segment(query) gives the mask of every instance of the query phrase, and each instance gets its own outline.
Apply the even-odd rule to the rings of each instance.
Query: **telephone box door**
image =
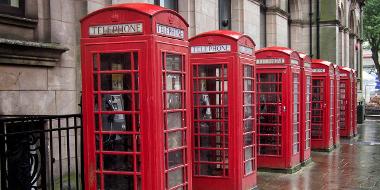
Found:
[[[325,123],[326,117],[325,111],[326,107],[326,96],[325,98],[326,85],[325,78],[323,77],[313,77],[312,80],[312,120],[311,118],[312,123],[311,127],[312,145],[313,143],[314,142],[319,143],[317,144],[322,143],[323,139],[325,138],[323,132],[323,128]]]
[[[125,48],[129,46],[124,43],[123,45],[115,45],[105,51],[101,46],[95,46],[89,47],[87,52],[84,52],[85,60],[90,60],[82,66],[86,71],[83,78],[90,81],[85,82],[92,90],[85,92],[89,102],[84,103],[89,111],[92,110],[93,114],[89,114],[87,121],[89,122],[85,130],[88,135],[85,143],[95,144],[93,145],[88,145],[88,151],[85,156],[88,156],[89,168],[89,175],[95,179],[93,183],[89,182],[89,187],[97,187],[92,189],[141,189],[142,182],[141,175],[142,170],[141,145],[141,132],[140,127],[142,123],[140,119],[140,91],[139,72],[143,55],[143,48],[141,44],[133,44],[134,50]]]
[[[261,71],[257,73],[257,89],[258,113],[257,130],[258,154],[264,156],[269,156],[282,157],[284,154],[283,147],[283,128],[284,124],[283,115],[285,107],[284,100],[284,84],[285,74],[284,70],[280,69],[271,69],[269,70]],[[274,165],[278,165],[279,163],[273,162]]]

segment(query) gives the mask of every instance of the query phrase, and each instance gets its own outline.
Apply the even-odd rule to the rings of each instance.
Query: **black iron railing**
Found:
[[[0,167],[1,171],[0,175],[0,189],[5,190],[22,190],[69,189],[84,189],[83,174],[82,125],[82,116],[79,114],[72,115],[36,116],[0,116]]]

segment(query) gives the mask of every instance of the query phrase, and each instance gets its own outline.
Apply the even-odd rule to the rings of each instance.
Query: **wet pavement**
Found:
[[[348,190],[380,190],[380,120],[370,120],[366,120],[364,124],[358,126],[358,136],[350,140],[342,138],[340,147],[329,153],[317,152],[312,152],[312,163],[304,167],[296,173],[292,174],[284,174],[263,172],[259,172],[258,177],[258,189],[263,190],[320,190],[318,189],[329,190],[341,189]]]

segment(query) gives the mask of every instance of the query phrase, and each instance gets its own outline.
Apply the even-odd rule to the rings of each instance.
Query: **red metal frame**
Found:
[[[211,31],[194,37],[189,40],[191,49],[190,60],[192,67],[192,87],[193,100],[192,104],[193,108],[193,135],[194,139],[193,148],[193,190],[202,190],[206,189],[211,190],[240,190],[250,189],[256,187],[256,126],[255,113],[256,107],[255,102],[255,54],[254,56],[255,45],[252,39],[237,32],[229,31]]]
[[[352,106],[352,83],[353,85],[352,79],[353,81],[352,76],[351,69],[347,67],[339,67],[340,73],[340,98],[341,102],[340,113],[340,136],[343,137],[347,137],[349,138],[353,136],[352,117],[352,110],[351,112]]]
[[[334,146],[336,146],[340,144],[340,129],[339,125],[340,121],[340,107],[342,103],[341,104],[340,95],[340,73],[339,66],[335,64],[333,65],[334,69],[334,117],[333,122],[334,120],[333,137],[333,142]]]
[[[333,139],[334,117],[334,88],[334,68],[332,63],[327,61],[314,59],[312,61],[313,74],[312,79],[312,117],[311,128],[312,132],[311,141],[311,148],[314,150],[329,150],[333,148]]]
[[[301,163],[306,161],[310,159],[311,149],[311,102],[312,98],[311,94],[312,90],[312,77],[311,58],[303,53],[299,53],[301,60],[301,85],[300,90],[301,90],[300,94],[301,96],[300,100],[301,106],[300,110],[301,122],[301,133],[300,137],[301,141],[300,147],[300,159]]]
[[[257,94],[258,99],[257,104],[258,107],[257,118],[258,168],[285,169],[290,169],[300,164],[300,133],[301,129],[300,124],[300,84],[301,80],[300,71],[300,58],[298,53],[290,49],[282,47],[269,47],[256,51],[257,77]]]
[[[82,36],[81,40],[82,58],[83,117],[84,133],[84,166],[85,188],[89,190],[102,189],[116,189],[121,188],[130,190],[173,189],[192,189],[192,185],[190,138],[190,98],[186,95],[189,90],[189,77],[187,23],[177,12],[154,5],[137,3],[111,6],[94,12],[82,19]],[[160,30],[161,26],[169,27],[178,33],[166,33]]]
[[[358,105],[357,98],[357,74],[356,70],[352,69],[351,68],[352,74],[352,79],[353,77],[352,85],[353,89],[352,87],[352,117],[353,115],[352,120],[353,134],[355,137],[358,133],[357,126],[357,103]]]

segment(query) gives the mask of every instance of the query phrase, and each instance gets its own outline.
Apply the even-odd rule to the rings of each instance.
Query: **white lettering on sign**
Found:
[[[325,72],[325,69],[313,69],[312,71],[317,73],[321,73]]]
[[[298,65],[299,63],[299,61],[294,59],[291,59],[291,64],[294,65]]]
[[[181,39],[184,39],[184,30],[177,28],[172,27],[159,24],[157,24],[156,27],[156,32],[159,34],[166,35],[164,36],[169,36]]]
[[[198,53],[211,53],[226,52],[230,52],[231,50],[231,46],[229,45],[213,45],[209,46],[192,46],[191,49],[191,53],[197,54]]]
[[[248,47],[240,45],[239,46],[239,52],[243,54],[245,54],[252,55],[253,53],[253,48]]]
[[[306,68],[310,68],[311,67],[311,63],[307,62],[304,62],[304,67]]]
[[[273,58],[269,59],[258,59],[256,60],[256,64],[283,64],[285,63],[285,59],[283,58]]]
[[[341,77],[347,77],[347,74],[343,73],[345,74],[340,74]]]
[[[112,35],[128,34],[141,33],[143,32],[143,24],[141,23],[130,23],[128,24],[122,24],[108,25],[90,26],[89,29],[89,35],[92,36]]]

